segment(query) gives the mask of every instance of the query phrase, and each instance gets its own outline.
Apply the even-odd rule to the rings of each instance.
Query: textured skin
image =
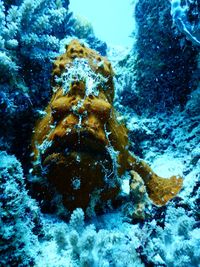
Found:
[[[77,40],[73,40],[66,48],[66,52],[55,60],[52,75],[52,84],[54,87],[54,92],[50,101],[45,111],[46,115],[36,124],[32,141],[35,165],[40,165],[40,170],[45,168],[45,174],[49,181],[63,197],[63,203],[70,211],[79,206],[86,209],[98,190],[99,201],[114,200],[120,191],[120,181],[119,177],[129,170],[132,176],[130,183],[130,189],[132,193],[139,184],[143,187],[138,191],[141,196],[137,199],[139,210],[144,200],[145,186],[149,197],[156,205],[163,205],[177,194],[180,190],[182,186],[182,178],[173,177],[169,179],[158,177],[144,161],[139,160],[128,152],[128,132],[125,126],[117,121],[117,116],[113,106],[114,87],[113,84],[113,71],[111,65],[106,58],[102,57],[94,51],[86,47]],[[102,76],[107,78],[106,82],[102,85],[98,85],[98,95],[86,94],[85,82],[81,80],[76,80],[71,82],[69,91],[65,93],[61,85],[57,82],[56,77],[61,77],[64,72],[70,68],[70,64],[77,58],[86,58],[91,68],[96,74],[100,73]],[[46,142],[50,145],[42,153],[39,147]],[[116,153],[116,163],[109,152],[109,149],[114,149]]]

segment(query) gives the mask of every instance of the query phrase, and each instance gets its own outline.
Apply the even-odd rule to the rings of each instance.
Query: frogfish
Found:
[[[51,83],[52,87],[52,96],[44,112],[44,116],[38,120],[34,129],[32,140],[33,162],[34,170],[40,177],[40,188],[37,189],[43,197],[50,201],[55,193],[59,195],[63,206],[70,211],[78,207],[85,210],[89,207],[97,208],[106,203],[114,201],[122,193],[122,183],[124,175],[128,173],[130,177],[129,182],[130,195],[134,196],[133,201],[136,216],[143,216],[144,202],[148,200],[159,206],[164,205],[178,194],[182,186],[182,178],[178,176],[173,176],[169,178],[163,178],[154,173],[148,164],[129,151],[128,131],[124,123],[118,121],[119,115],[113,106],[114,94],[114,72],[109,61],[80,41],[75,39],[66,45],[65,53],[57,57],[53,64]]]

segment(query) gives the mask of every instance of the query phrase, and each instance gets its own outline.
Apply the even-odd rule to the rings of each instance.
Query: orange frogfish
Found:
[[[174,176],[168,179],[162,178],[155,174],[151,168],[142,160],[138,158],[129,151],[128,131],[125,125],[117,121],[117,114],[113,106],[114,91],[113,72],[111,64],[106,58],[101,56],[95,51],[87,47],[78,40],[72,40],[66,47],[66,52],[56,59],[53,65],[52,78],[52,96],[50,102],[46,108],[44,117],[37,122],[32,139],[32,146],[34,158],[33,161],[35,171],[48,182],[48,186],[53,188],[61,197],[63,205],[70,211],[78,207],[82,207],[85,211],[89,206],[99,206],[103,203],[116,199],[122,189],[122,177],[126,172],[130,172],[130,194],[136,195],[132,204],[137,206],[136,210],[139,215],[143,214],[143,210],[144,194],[156,205],[164,205],[171,199],[175,197],[182,187],[182,178]]]

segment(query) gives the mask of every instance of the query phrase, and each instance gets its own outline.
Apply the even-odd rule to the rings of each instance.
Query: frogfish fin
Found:
[[[173,176],[168,179],[163,178],[156,175],[152,175],[148,182],[145,183],[147,190],[148,195],[151,200],[152,200],[154,204],[161,206],[166,204],[166,203],[177,195],[181,189],[183,184],[183,180],[181,177],[177,176]]]

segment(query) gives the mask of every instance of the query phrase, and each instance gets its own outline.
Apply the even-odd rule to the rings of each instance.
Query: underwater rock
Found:
[[[197,89],[192,92],[187,103],[186,108],[186,112],[191,116],[199,116],[200,114],[200,84]]]
[[[149,1],[145,0],[141,0],[136,2],[135,16],[137,27],[135,34],[135,43],[129,56],[120,62],[118,67],[122,72],[117,79],[123,88],[118,90],[120,94],[117,96],[121,104],[129,107],[137,113],[141,115],[146,112],[155,114],[158,111],[169,111],[179,104],[183,110],[188,99],[188,95],[197,88],[199,79],[199,70],[197,74],[198,64],[199,46],[195,46],[185,38],[185,34],[178,31],[175,24],[173,24],[173,19],[170,13],[171,9],[171,2],[180,2],[179,0],[171,1],[153,0]],[[198,18],[199,6],[197,1],[185,1],[189,4],[187,12],[189,19],[194,21],[190,23],[191,30],[196,30],[196,34],[199,34],[199,23]]]
[[[177,194],[182,186],[182,178],[173,176],[169,179],[165,179],[157,176],[145,162],[137,158],[128,151],[128,141],[127,128],[122,124],[117,121],[117,114],[113,107],[114,88],[113,83],[113,71],[111,65],[106,58],[102,57],[97,53],[84,45],[77,40],[73,40],[66,47],[66,52],[55,60],[52,75],[53,94],[49,104],[45,110],[45,115],[37,124],[35,128],[32,143],[34,158],[34,166],[35,172],[47,178],[49,184],[47,187],[54,187],[57,192],[62,196],[62,202],[67,209],[72,210],[78,207],[85,209],[92,206],[93,208],[101,206],[109,200],[115,200],[121,190],[121,176],[127,171],[131,171],[132,178],[130,187],[132,191],[140,185],[141,185],[140,195],[134,199],[133,205],[138,205],[139,211],[138,212],[144,216],[142,208],[144,208],[146,201],[146,190],[151,200],[157,205],[163,205]],[[145,187],[143,183],[137,182],[141,179],[144,181]],[[135,188],[134,183],[138,184]]]
[[[190,41],[195,45],[200,46],[200,40],[199,36],[200,34],[200,30],[199,26],[200,26],[199,18],[198,14],[199,8],[197,1],[192,0],[194,1],[187,2],[184,4],[179,0],[171,0],[171,13],[173,20],[173,22],[181,33],[183,33],[189,41]]]

